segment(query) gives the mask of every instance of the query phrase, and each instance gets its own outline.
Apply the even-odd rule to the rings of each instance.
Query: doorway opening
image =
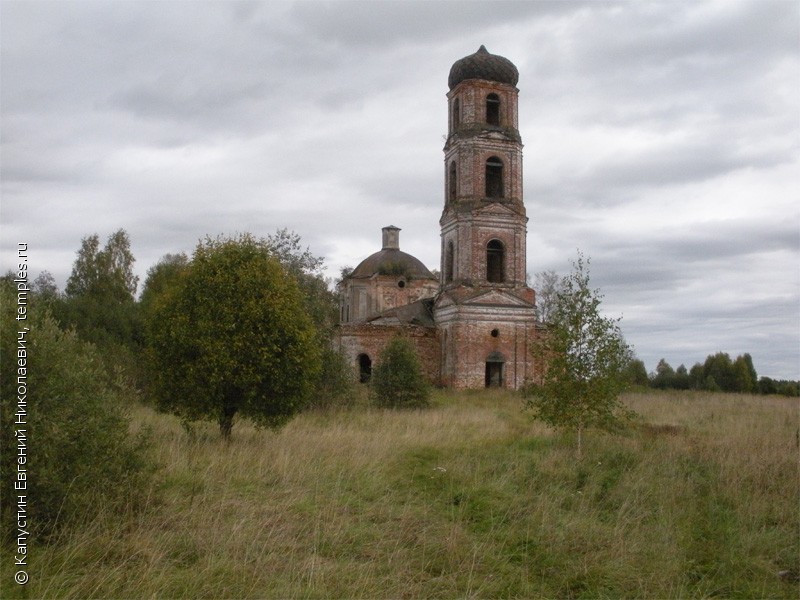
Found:
[[[358,356],[359,376],[359,383],[367,383],[371,380],[372,362],[370,357],[366,354],[361,354]]]
[[[486,358],[485,369],[485,387],[490,388],[500,388],[504,387],[504,368],[505,358],[498,352],[493,352]]]

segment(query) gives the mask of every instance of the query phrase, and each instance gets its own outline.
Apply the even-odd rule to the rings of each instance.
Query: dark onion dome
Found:
[[[435,276],[428,270],[420,260],[396,248],[385,248],[368,257],[357,266],[350,275],[350,278],[369,278],[375,275],[403,276],[409,279],[428,279],[437,280]]]
[[[519,78],[519,72],[513,63],[505,57],[490,54],[482,44],[478,51],[455,62],[451,68],[448,80],[449,89],[454,89],[460,82],[470,79],[479,79],[508,84],[516,86]]]

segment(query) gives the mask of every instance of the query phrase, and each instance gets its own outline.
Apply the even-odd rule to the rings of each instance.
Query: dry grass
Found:
[[[626,400],[643,418],[623,436],[588,435],[585,460],[575,463],[570,435],[555,433],[529,420],[517,395],[488,392],[462,395],[438,394],[433,410],[409,412],[381,411],[358,404],[348,411],[303,414],[279,432],[258,431],[245,423],[235,425],[233,443],[223,444],[212,426],[200,426],[190,437],[175,419],[137,408],[136,424],[152,426],[162,470],[149,512],[119,522],[100,514],[58,545],[35,549],[27,593],[31,597],[243,598],[346,597],[798,597],[798,584],[776,576],[779,571],[798,571],[798,407],[797,400],[727,395],[666,394],[630,395]],[[4,598],[23,591],[3,583]],[[3,570],[4,582],[10,581],[6,555]]]

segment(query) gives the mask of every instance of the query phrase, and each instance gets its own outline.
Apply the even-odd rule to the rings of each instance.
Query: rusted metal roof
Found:
[[[452,66],[449,74],[448,83],[450,90],[454,89],[460,82],[470,79],[479,79],[509,84],[516,86],[519,78],[519,73],[515,65],[507,58],[489,53],[482,44],[478,51],[455,62]]]

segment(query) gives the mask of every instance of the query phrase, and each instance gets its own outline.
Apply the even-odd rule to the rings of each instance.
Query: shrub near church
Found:
[[[321,354],[314,325],[304,308],[304,301],[295,278],[284,269],[267,244],[243,235],[232,239],[208,239],[199,244],[188,267],[154,304],[149,320],[149,355],[156,376],[155,387],[160,408],[176,414],[186,421],[213,420],[218,422],[223,437],[230,438],[235,416],[244,416],[261,425],[280,426],[308,403],[320,366]]]

